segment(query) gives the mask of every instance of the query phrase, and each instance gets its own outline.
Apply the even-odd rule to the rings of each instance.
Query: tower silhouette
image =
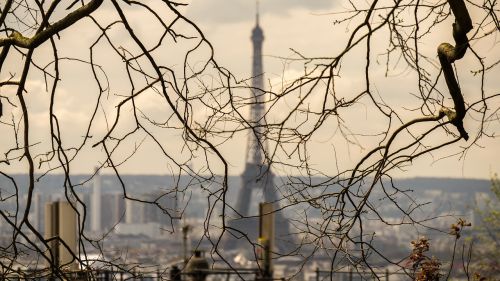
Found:
[[[235,207],[236,214],[234,219],[230,221],[228,230],[233,235],[226,236],[225,245],[225,249],[240,249],[249,247],[248,241],[255,243],[258,239],[259,227],[259,221],[257,211],[259,202],[255,202],[253,194],[262,192],[262,199],[266,202],[274,203],[274,210],[279,210],[279,198],[276,192],[274,181],[274,176],[264,154],[267,149],[267,142],[265,136],[266,125],[265,116],[265,102],[264,81],[262,57],[262,46],[264,39],[263,31],[259,24],[259,12],[257,6],[256,21],[256,26],[253,28],[251,38],[253,45],[253,50],[251,92],[251,101],[250,118],[249,122],[253,127],[247,141],[246,160],[245,169],[242,175],[242,184],[240,189]],[[282,253],[290,251],[293,246],[292,239],[289,232],[289,223],[280,211],[274,213],[275,221],[275,242],[276,250]]]

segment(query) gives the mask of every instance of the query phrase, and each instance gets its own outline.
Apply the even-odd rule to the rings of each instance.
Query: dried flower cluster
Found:
[[[424,252],[428,251],[429,249],[429,242],[427,238],[426,237],[422,237],[417,240],[411,241],[412,247],[412,254],[410,255],[410,259],[415,268],[425,257]]]
[[[428,258],[424,261],[422,263],[419,270],[416,275],[415,278],[416,281],[435,281],[439,280],[441,275],[440,272],[440,268],[441,264],[439,260],[437,258],[433,257],[432,258]]]
[[[429,241],[426,237],[422,237],[417,240],[411,241],[412,247],[412,254],[410,255],[410,259],[412,263],[415,274],[414,280],[421,281],[430,281],[439,280],[440,276],[441,276],[440,271],[441,263],[437,258],[433,257],[430,258],[423,253],[428,251],[430,246]]]
[[[472,223],[468,222],[462,218],[459,218],[456,224],[452,224],[450,234],[456,236],[456,239],[459,239],[461,235],[462,234],[460,234],[464,227],[469,226],[471,226],[471,224]]]

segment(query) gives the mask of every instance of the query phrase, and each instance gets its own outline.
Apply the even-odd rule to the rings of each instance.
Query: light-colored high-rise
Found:
[[[100,232],[102,231],[101,220],[101,178],[98,170],[97,169],[94,178],[92,191],[91,202],[91,230],[96,233]]]

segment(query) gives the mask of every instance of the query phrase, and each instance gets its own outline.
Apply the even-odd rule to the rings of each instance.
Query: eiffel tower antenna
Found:
[[[258,0],[256,0],[256,24],[258,27],[259,23],[259,15],[260,9],[259,11],[260,6],[259,8],[260,1]]]

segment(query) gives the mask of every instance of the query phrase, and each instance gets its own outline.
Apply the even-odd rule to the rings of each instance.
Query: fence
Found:
[[[224,268],[205,270],[199,270],[191,273],[183,272],[175,266],[166,271],[160,271],[160,270],[144,272],[136,271],[102,270],[65,272],[65,280],[84,281],[90,280],[101,281],[158,281],[162,280],[181,281],[191,279],[196,279],[195,274],[202,281],[206,276],[210,280],[258,280],[262,281],[281,280],[285,280],[285,278],[264,278],[260,277],[260,270],[256,268]],[[332,280],[337,281],[380,280],[386,281],[405,280],[408,274],[400,271],[394,272],[388,270],[380,271],[357,271],[353,269],[341,271],[333,271],[321,270],[317,268],[312,276],[306,277],[305,275],[304,281],[328,281]],[[19,270],[2,276],[8,280],[25,280],[42,281],[61,280],[51,277],[47,270]]]
[[[45,281],[67,280],[78,281],[85,281],[89,280],[96,281],[125,281],[123,280],[132,281],[146,281],[167,280],[168,274],[157,271],[157,272],[120,271],[106,270],[78,271],[69,272],[71,271],[63,272],[64,277],[55,277],[47,270],[19,270],[5,274],[2,274],[1,278],[8,280],[22,280]]]
[[[392,272],[388,269],[381,271],[376,271],[356,270],[352,268],[348,270],[338,271],[330,271],[320,270],[318,267],[315,272],[315,281],[327,281],[331,280],[338,281],[347,281],[370,280],[382,280],[386,281],[395,280],[400,280],[399,276],[400,277],[407,277],[408,273],[400,271]]]

